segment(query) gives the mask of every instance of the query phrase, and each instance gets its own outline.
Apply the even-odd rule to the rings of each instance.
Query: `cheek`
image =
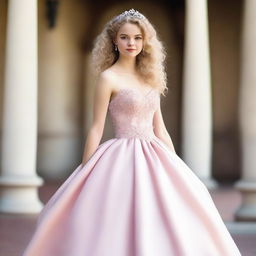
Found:
[[[142,47],[143,45],[143,41],[141,40],[140,39],[137,43],[138,46]]]
[[[119,42],[118,43],[120,47],[125,47],[126,45],[126,44],[125,40],[119,40]]]

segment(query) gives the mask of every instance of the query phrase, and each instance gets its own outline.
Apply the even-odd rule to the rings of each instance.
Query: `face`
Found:
[[[141,30],[136,24],[126,23],[119,29],[115,43],[117,46],[120,55],[127,57],[136,57],[141,51],[143,47],[143,38]]]

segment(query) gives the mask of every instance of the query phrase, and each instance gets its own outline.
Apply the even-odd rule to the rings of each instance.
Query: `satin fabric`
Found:
[[[38,225],[37,230],[24,256],[134,256],[235,256],[241,255],[218,212],[206,187],[179,157],[171,151],[157,138],[150,142],[136,138],[122,139],[114,138],[102,144],[84,167],[80,166],[75,170],[50,199],[38,217]]]
[[[111,101],[109,105],[109,111],[116,137],[101,144],[86,164],[77,167],[49,200],[39,215],[36,230],[23,255],[28,256],[237,256],[241,255],[219,214],[206,187],[181,158],[169,149],[153,132],[153,117],[160,105],[160,96],[157,91],[151,90],[145,93],[134,88],[123,88]]]

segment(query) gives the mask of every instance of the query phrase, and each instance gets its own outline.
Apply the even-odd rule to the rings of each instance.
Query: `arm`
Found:
[[[83,165],[89,160],[96,150],[99,145],[101,139],[103,134],[108,107],[109,102],[112,92],[110,79],[108,78],[106,74],[102,73],[101,73],[95,89],[94,95],[93,118],[92,125],[91,125],[87,136],[84,150],[82,163]]]
[[[161,107],[159,103],[159,106],[157,110],[154,115],[153,121],[154,131],[155,135],[161,140],[175,153],[176,153],[170,136],[168,132],[164,123],[163,116],[162,117]]]

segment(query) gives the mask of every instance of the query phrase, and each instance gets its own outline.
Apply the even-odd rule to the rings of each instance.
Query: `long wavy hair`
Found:
[[[143,49],[136,57],[136,65],[137,71],[141,78],[149,85],[158,90],[161,94],[165,96],[165,91],[168,91],[167,82],[167,77],[165,67],[166,52],[162,42],[158,38],[158,36],[154,27],[146,17],[143,19],[133,16],[118,15],[108,22],[104,27],[102,32],[96,37],[92,51],[92,66],[96,76],[114,64],[119,59],[119,52],[115,50],[114,40],[117,36],[117,34],[121,26],[126,23],[136,24],[141,30],[143,38]]]

